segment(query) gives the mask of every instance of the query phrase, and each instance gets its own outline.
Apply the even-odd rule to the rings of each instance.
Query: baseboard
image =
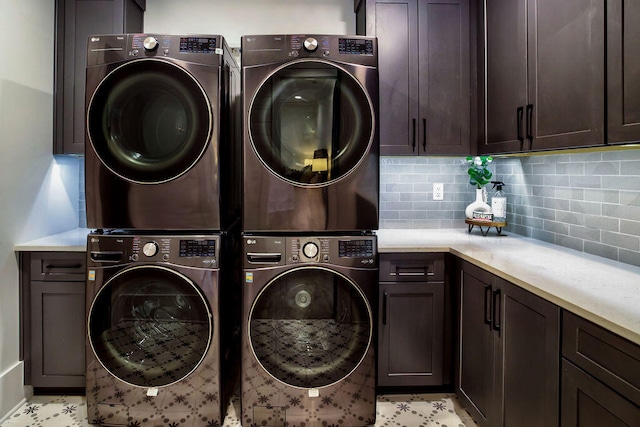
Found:
[[[26,402],[26,397],[24,385],[24,365],[22,361],[18,361],[16,364],[0,374],[0,395],[2,398],[0,401],[0,424],[10,417],[16,410]]]

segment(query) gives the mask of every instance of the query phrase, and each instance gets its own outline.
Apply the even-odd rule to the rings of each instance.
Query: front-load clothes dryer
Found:
[[[242,36],[243,108],[244,119],[243,170],[243,230],[247,232],[316,232],[333,231],[346,232],[378,229],[379,183],[379,154],[377,124],[378,83],[376,38],[354,36],[301,35]]]
[[[376,236],[261,236],[243,235],[243,289],[241,402],[242,424],[246,426],[367,426],[375,424],[376,404],[375,385],[376,381],[375,354],[373,342],[375,320],[372,310],[378,281],[377,245]]]
[[[87,226],[94,229],[225,230],[240,216],[241,119],[240,100],[240,70],[223,37],[216,35],[177,35],[126,34],[89,36],[87,56],[85,176]]]
[[[239,257],[228,253],[233,238],[222,235],[162,235],[96,234],[88,235],[87,254],[87,349],[86,388],[88,421],[92,424],[115,426],[176,426],[205,427],[222,425],[233,383],[234,363],[239,358],[239,333],[239,309],[234,313],[235,307],[241,304],[239,293],[233,294],[239,285],[225,267]]]

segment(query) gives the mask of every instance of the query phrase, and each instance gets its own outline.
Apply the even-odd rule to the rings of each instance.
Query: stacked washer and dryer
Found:
[[[87,224],[95,230],[87,238],[87,413],[91,424],[158,426],[174,425],[199,427],[222,424],[231,389],[225,384],[233,378],[234,330],[239,330],[241,301],[238,287],[234,231],[240,213],[241,123],[239,116],[240,70],[221,35],[171,35],[127,34],[91,36],[88,41],[87,70],[87,131],[85,157]]]
[[[379,164],[376,114],[378,98],[377,39],[355,36],[303,35],[260,35],[242,37],[243,113],[243,270],[241,403],[243,425],[294,426],[320,427],[328,425],[366,426],[375,424],[376,403],[375,382],[374,310],[378,276],[377,241],[373,231],[378,228]]]

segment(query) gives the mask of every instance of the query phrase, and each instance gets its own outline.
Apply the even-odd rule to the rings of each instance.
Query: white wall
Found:
[[[199,33],[204,34],[220,34],[224,36],[231,47],[240,47],[240,36],[262,34],[302,34],[306,33],[327,34],[355,34],[355,17],[352,0],[179,0],[147,0],[144,28],[145,32],[164,34]]]
[[[69,157],[54,159],[52,155],[54,0],[32,0],[26,1],[0,0],[0,113],[0,420],[24,399],[23,382],[23,367],[19,359],[19,294],[17,257],[13,250],[13,244],[78,227],[78,159]]]

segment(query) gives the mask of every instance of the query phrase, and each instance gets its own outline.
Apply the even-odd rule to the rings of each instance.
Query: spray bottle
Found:
[[[497,188],[497,191],[493,195],[491,199],[491,208],[493,215],[493,222],[506,222],[507,198],[502,189],[505,184],[500,181],[490,181],[494,184],[493,188]]]

